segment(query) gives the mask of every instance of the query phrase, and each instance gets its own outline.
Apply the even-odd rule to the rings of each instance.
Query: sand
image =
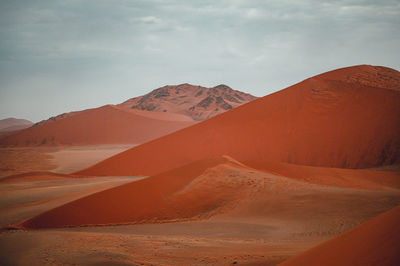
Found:
[[[400,153],[400,72],[387,68],[362,65],[332,71],[308,79],[283,90],[248,103],[210,119],[176,132],[141,145],[110,158],[101,163],[78,173],[89,175],[152,175],[198,160],[217,156],[228,155],[249,165],[253,162],[282,162],[314,166],[345,168],[368,168],[398,163]]]
[[[305,203],[301,211],[303,215],[308,211],[307,221],[311,223],[313,217],[326,220],[326,226],[333,222],[355,225],[353,220],[343,221],[333,221],[321,214],[329,213],[333,214],[346,207],[341,205],[355,205],[351,208],[357,209],[362,212],[372,209],[384,211],[386,206],[394,206],[400,203],[399,190],[389,184],[381,185],[379,178],[370,178],[365,181],[363,174],[354,176],[354,171],[365,171],[363,170],[353,170],[346,174],[336,175],[328,168],[325,173],[318,167],[319,174],[335,184],[338,179],[341,183],[341,188],[319,184],[314,184],[250,168],[228,157],[220,157],[202,160],[141,180],[88,196],[41,214],[24,222],[20,226],[31,229],[76,226],[118,224],[159,223],[209,219],[215,217],[234,217],[239,220],[251,217],[263,220],[273,218],[275,214],[286,215],[281,206]],[[292,220],[300,219],[291,210],[287,219]],[[383,174],[378,171],[371,171],[378,176]],[[357,188],[352,184],[359,180]],[[386,201],[382,206],[381,200]]]
[[[100,211],[107,210],[112,212],[102,217],[120,213],[124,208],[134,212],[142,206],[150,206],[157,219],[153,219],[151,211],[147,213],[149,220],[144,224],[109,226],[97,226],[19,231],[3,231],[0,235],[0,263],[7,265],[44,264],[119,265],[229,265],[235,262],[240,265],[275,265],[324,242],[400,204],[400,190],[386,188],[382,190],[343,188],[318,185],[287,178],[282,176],[250,169],[228,158],[221,158],[193,164],[189,176],[186,168],[181,168],[177,171],[170,171],[168,179],[155,182],[153,177],[121,186],[130,192],[126,196],[120,186],[87,197],[97,199],[96,205],[101,206]],[[163,199],[172,198],[165,194],[165,185],[175,198],[174,206],[187,213],[191,210],[204,210],[203,206],[213,202],[223,207],[212,210],[211,215],[196,216],[181,222],[174,216],[175,222],[163,223],[165,210],[156,210],[153,205],[156,201],[168,210],[169,206]],[[133,194],[131,188],[146,183],[157,187],[144,191],[142,195]],[[25,204],[25,217],[39,212],[27,213],[34,208],[35,204]],[[179,173],[186,174],[185,180],[175,181],[169,179]],[[115,191],[115,195],[108,195],[106,202],[101,200],[101,194]],[[21,195],[14,198],[10,210],[17,205]],[[131,199],[118,204],[118,198],[130,197]],[[46,186],[37,194],[50,193]],[[9,215],[10,220],[23,217],[13,216]],[[115,177],[102,180],[114,181]],[[64,191],[60,182],[60,189],[58,193]],[[182,188],[178,191],[174,190],[177,186]],[[73,215],[76,219],[82,216]]]
[[[0,248],[3,252],[0,256],[0,261],[5,265],[47,264],[54,265],[181,265],[230,265],[235,261],[240,265],[248,263],[268,260],[273,265],[280,262],[293,255],[321,242],[321,239],[312,239],[292,241],[272,239],[264,232],[262,226],[257,229],[263,233],[258,236],[235,236],[234,232],[242,230],[247,231],[254,226],[231,225],[224,223],[187,223],[156,225],[143,225],[110,227],[71,229],[36,231],[22,231],[2,233],[0,240]],[[225,236],[221,231],[228,232]]]
[[[399,226],[400,218],[400,206],[395,208],[378,216],[351,230],[317,246],[279,265],[294,265],[298,266],[305,265],[309,266],[316,265],[344,265],[368,265],[395,266],[400,264],[400,254],[399,250],[400,244],[400,230]]]
[[[96,192],[108,189],[131,181],[140,179],[140,177],[108,177],[96,178],[72,177],[67,175],[48,173],[26,173],[3,179],[0,183],[0,225],[4,226],[21,221],[58,206]]]
[[[56,166],[52,171],[56,173],[70,173],[85,168],[101,161],[107,158],[124,151],[130,148],[135,145],[96,145],[94,146],[83,146],[61,147],[57,149],[57,151],[49,153],[50,156],[52,156],[51,163]]]
[[[89,166],[99,162],[113,155],[124,151],[135,145],[93,145],[91,146],[71,146],[49,147],[37,147],[15,148],[0,148],[0,178],[11,175],[29,172],[51,171],[57,173],[67,174]]]
[[[247,163],[255,168],[296,180],[313,184],[325,185],[329,186],[347,188],[353,188],[377,190],[381,190],[387,187],[390,187],[400,189],[400,171],[398,170],[396,165],[374,169],[349,169],[316,167],[283,163],[269,162],[259,162],[253,161]]]
[[[51,152],[55,152],[57,150],[53,148],[0,148],[0,178],[10,175],[36,171],[49,171],[55,169],[57,166],[52,160]]]
[[[78,227],[34,230],[7,230],[0,233],[0,261],[2,265],[50,264],[111,265],[227,265],[235,262],[240,265],[275,265],[318,245],[400,204],[400,191],[386,184],[383,188],[379,180],[372,178],[366,184],[360,179],[363,188],[353,188],[354,178],[347,178],[345,174],[332,173],[332,169],[327,169],[326,175],[331,181],[344,179],[340,187],[314,184],[299,179],[252,169],[228,157],[222,157],[193,163],[160,175],[131,183],[128,177],[103,177],[25,182],[16,182],[3,187],[0,214],[3,225],[16,224],[31,217],[35,220],[54,214],[54,210],[63,210],[46,224],[58,227],[71,217],[77,225],[84,216],[75,214],[89,212],[101,226]],[[128,211],[134,217],[141,216],[130,225],[103,225],[110,219],[123,218]],[[88,210],[74,204],[93,201],[94,205],[90,205]],[[352,173],[366,170],[347,170],[343,173]],[[284,169],[289,173],[288,164],[277,169]],[[321,173],[322,169],[317,167],[316,173]],[[293,165],[295,173],[299,166]],[[115,188],[105,190],[108,185]],[[111,223],[121,223],[120,219]],[[345,189],[346,182],[350,187]]]

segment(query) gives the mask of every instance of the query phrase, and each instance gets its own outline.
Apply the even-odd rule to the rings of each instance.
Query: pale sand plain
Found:
[[[124,151],[136,145],[131,144],[124,145],[103,145],[81,146],[38,147],[14,148],[0,148],[0,178],[10,175],[36,171],[51,171],[57,173],[70,173],[85,168],[103,160],[111,156]]]
[[[52,156],[51,163],[58,166],[51,171],[58,173],[71,173],[90,166],[114,155],[124,151],[135,146],[131,144],[127,145],[104,145],[82,146],[75,146],[62,148],[54,152],[48,154]]]

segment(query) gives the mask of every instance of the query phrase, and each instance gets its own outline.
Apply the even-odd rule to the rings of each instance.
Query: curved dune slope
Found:
[[[51,210],[24,222],[21,227],[28,228],[40,228],[91,225],[110,224],[145,223],[180,221],[191,219],[202,219],[225,213],[246,213],[243,217],[256,216],[269,216],[268,208],[272,206],[279,206],[284,202],[291,204],[305,195],[314,195],[323,194],[324,198],[328,198],[327,193],[337,197],[338,189],[325,186],[312,185],[297,177],[295,180],[250,168],[228,157],[224,156],[197,161],[175,169],[144,179],[94,194]],[[375,182],[372,177],[374,172],[378,178],[384,175],[376,171],[371,171],[370,178],[363,175],[352,176],[357,170],[344,170],[339,174],[332,172],[330,168],[324,173],[322,168],[315,171],[319,175],[313,179],[312,183],[323,184],[325,178],[329,180],[328,184],[339,184],[340,187],[376,190],[380,190],[385,188],[380,180]],[[296,165],[292,166],[286,164],[273,168],[275,173],[277,169],[291,173],[299,170]],[[388,177],[388,181],[398,180],[399,175]],[[313,169],[309,169],[305,174],[313,173]]]
[[[26,146],[49,145],[84,145],[107,144],[136,144],[145,142],[188,126],[195,123],[190,118],[176,114],[154,113],[137,110],[131,110],[109,105],[97,108],[78,112],[70,116],[41,124],[18,132],[12,135],[6,137],[0,141],[0,145],[5,146]]]
[[[400,189],[400,171],[383,171],[363,169],[350,169],[332,168],[316,167],[274,162],[255,162],[253,161],[251,166],[257,169],[303,182],[327,186],[345,188],[380,190],[384,189],[388,187]],[[248,165],[245,161],[244,163]]]
[[[283,162],[315,166],[346,168],[364,168],[399,163],[400,156],[400,72],[388,68],[363,65],[340,69],[322,74],[306,80],[281,91],[256,100],[208,120],[134,148],[112,157],[79,173],[87,175],[152,175],[200,159],[219,156],[225,154],[252,166],[252,162]]]
[[[155,222],[158,220],[165,221],[177,219],[206,216],[216,209],[220,207],[221,199],[225,194],[217,194],[213,198],[210,193],[206,193],[201,189],[196,192],[190,189],[191,182],[201,175],[209,168],[222,164],[241,165],[228,159],[220,157],[220,158],[209,159],[198,161],[164,173],[94,194],[59,207],[39,215],[23,223],[23,227],[28,228],[41,228],[52,227],[75,226],[97,224],[113,224]]]
[[[400,254],[399,250],[400,244],[400,206],[399,206],[374,218],[335,238],[321,244],[305,252],[286,261],[279,265],[286,266],[293,265],[297,266],[330,265],[367,265],[392,266],[400,265]]]

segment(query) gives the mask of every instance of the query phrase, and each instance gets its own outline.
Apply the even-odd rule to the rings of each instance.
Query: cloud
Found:
[[[255,8],[250,8],[245,10],[244,11],[244,17],[247,18],[253,19],[262,18],[264,13],[259,9]]]
[[[156,17],[152,16],[144,16],[146,17],[142,17],[138,19],[140,21],[146,23],[153,23],[157,24],[162,22],[162,20]]]

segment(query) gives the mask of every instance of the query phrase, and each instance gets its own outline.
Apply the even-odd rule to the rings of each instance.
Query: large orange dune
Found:
[[[282,162],[314,166],[345,168],[366,168],[400,163],[400,72],[392,69],[378,66],[361,65],[336,70],[315,76],[285,89],[246,104],[208,120],[136,147],[114,156],[100,163],[78,172],[87,175],[152,175],[204,158],[228,155],[251,166],[269,162]]]
[[[400,244],[400,205],[370,220],[335,238],[321,244],[305,252],[290,259],[279,265],[286,266],[299,266],[340,265],[344,266],[357,265],[369,265],[392,266],[400,265],[400,254],[399,250]]]
[[[97,108],[76,112],[71,115],[67,115],[53,121],[48,121],[18,132],[0,140],[0,145],[5,146],[27,146],[70,145],[122,144],[137,144],[142,143],[196,123],[188,117],[179,114],[150,112],[123,108],[111,105],[108,105]]]

